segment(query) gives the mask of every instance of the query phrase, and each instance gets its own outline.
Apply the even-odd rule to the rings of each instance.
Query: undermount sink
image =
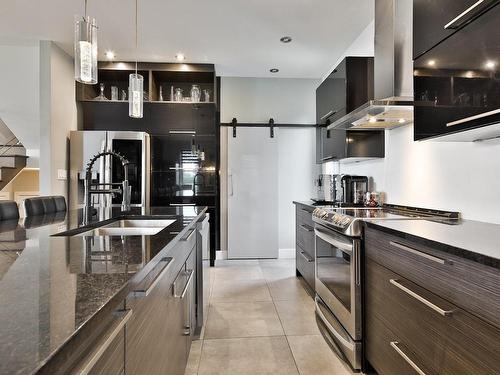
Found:
[[[165,219],[125,219],[123,220],[118,220],[109,224],[86,231],[75,235],[78,236],[123,236],[146,235],[155,235],[168,226],[175,222],[175,220]]]

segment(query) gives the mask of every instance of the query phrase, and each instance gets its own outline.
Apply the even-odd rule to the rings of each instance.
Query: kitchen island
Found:
[[[196,224],[205,217],[206,207],[155,207],[151,208],[134,208],[125,214],[118,209],[100,209],[87,227],[82,225],[82,210],[76,210],[63,214],[0,223],[0,247],[2,258],[0,273],[0,374],[57,373],[123,373],[157,373],[160,369],[147,366],[162,366],[164,362],[147,364],[160,355],[167,361],[173,373],[183,371],[189,350],[190,340],[196,326],[196,290],[192,278],[201,278],[201,267],[197,267]],[[96,235],[91,232],[81,235],[88,230],[122,220],[147,220],[170,220],[171,224],[150,235]],[[188,311],[183,300],[189,300]]]

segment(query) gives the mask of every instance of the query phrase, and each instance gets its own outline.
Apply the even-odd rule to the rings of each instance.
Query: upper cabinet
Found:
[[[316,160],[318,164],[331,160],[337,160],[384,157],[384,130],[362,131],[354,131],[338,129],[327,130],[327,126],[331,123],[351,112],[374,98],[373,73],[373,57],[346,57],[321,84],[316,91],[316,116],[318,125],[316,143],[317,147]]]
[[[316,115],[318,124],[323,125],[333,122],[367,102],[373,98],[373,57],[346,57],[321,84],[316,91]]]
[[[414,124],[415,140],[419,140],[439,137],[439,140],[460,141],[469,141],[497,137],[500,133],[495,124],[500,123],[500,72],[499,47],[500,35],[498,24],[500,17],[500,4],[490,8],[447,38],[419,57],[414,62]],[[463,16],[463,20],[470,16]],[[431,8],[429,14],[433,13]]]
[[[427,51],[452,34],[458,29],[466,24],[476,17],[495,2],[494,0],[414,0],[413,15],[413,57],[416,58]]]

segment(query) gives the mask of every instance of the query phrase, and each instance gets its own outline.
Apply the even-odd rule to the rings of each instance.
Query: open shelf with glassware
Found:
[[[167,63],[140,63],[138,65],[138,73],[144,77],[144,101],[159,104],[207,104],[216,105],[216,76],[213,64],[189,64]],[[94,85],[87,85],[76,82],[76,100],[80,102],[119,102],[128,100],[128,93],[129,75],[135,72],[135,62],[100,62],[98,66],[98,83]]]

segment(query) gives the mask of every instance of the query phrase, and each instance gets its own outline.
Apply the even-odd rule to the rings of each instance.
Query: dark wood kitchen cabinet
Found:
[[[500,361],[500,319],[498,315],[500,300],[500,273],[497,269],[465,259],[409,239],[403,234],[399,236],[368,227],[365,233],[365,303],[366,357],[379,374],[497,374]]]
[[[482,1],[472,0],[413,0],[413,57],[415,59],[451,35],[457,30],[472,20],[495,2],[494,0],[486,0]]]
[[[314,230],[314,224],[312,220],[312,212],[314,208],[310,206],[297,203],[296,206],[296,272],[297,276],[302,276],[308,287],[310,294],[314,295],[315,285],[315,253]]]
[[[316,143],[317,150],[316,161],[319,164],[329,160],[336,160],[344,158],[346,153],[346,130],[327,130],[328,125],[359,107],[373,98],[373,57],[346,57],[321,84],[316,91],[316,120],[318,125]]]
[[[171,252],[171,256],[162,259],[151,273],[153,274],[145,283],[146,285],[141,292],[136,293],[127,300],[127,308],[131,309],[134,313],[127,326],[126,337],[126,374],[171,375],[183,374],[188,358],[191,340],[191,324],[187,317],[191,317],[194,312],[194,304],[192,303],[194,271],[188,259],[195,254],[196,237],[194,228],[183,237]]]

